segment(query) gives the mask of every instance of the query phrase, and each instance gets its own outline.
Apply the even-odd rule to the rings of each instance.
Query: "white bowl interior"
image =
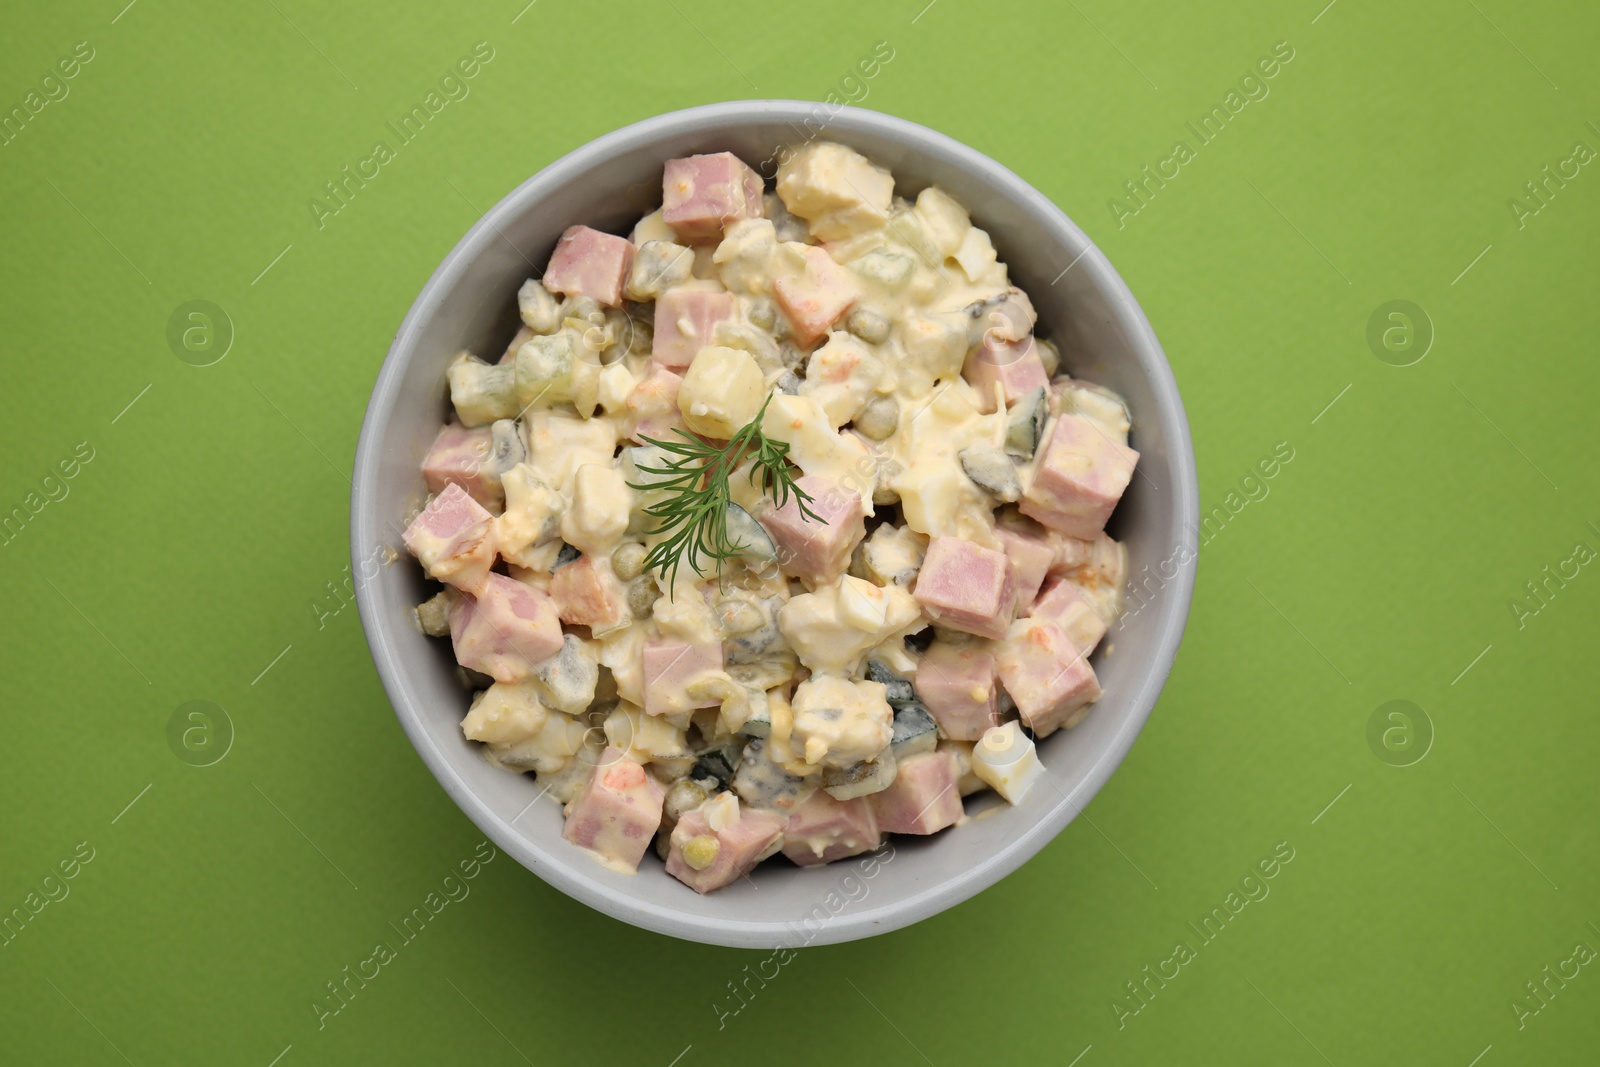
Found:
[[[1195,544],[1196,480],[1186,419],[1166,360],[1139,306],[1097,248],[1049,201],[998,163],[932,130],[876,113],[790,101],[744,101],[663,115],[598,139],[552,165],[512,192],[467,234],[431,278],[398,333],[369,405],[358,451],[352,511],[352,546],[358,569],[379,545],[393,546],[404,558],[357,587],[361,615],[383,683],[407,733],[441,784],[491,839],[549,883],[608,914],[652,930],[703,942],[750,947],[832,943],[901,927],[965,899],[1009,873],[1050,841],[1090,799],[1131,747],[1171,667],[1192,591]],[[876,865],[850,859],[825,868],[799,869],[780,859],[724,890],[702,898],[666,875],[651,854],[634,877],[605,870],[562,840],[560,807],[539,794],[534,779],[493,769],[458,729],[469,698],[457,682],[449,643],[421,635],[411,609],[431,591],[420,570],[405,554],[398,535],[425,496],[418,466],[448,410],[445,365],[462,348],[495,359],[518,327],[514,295],[521,282],[542,269],[560,232],[577,222],[621,234],[660,202],[663,161],[691,153],[731,150],[755,166],[810,136],[848,144],[894,172],[897,194],[908,197],[936,182],[967,205],[1039,312],[1039,332],[1061,346],[1065,370],[1117,390],[1129,401],[1141,463],[1109,529],[1129,547],[1130,576],[1160,575],[1149,602],[1112,630],[1094,661],[1105,695],[1080,726],[1040,743],[1048,777],[1019,808],[969,797],[968,812],[982,817],[926,840],[897,836]]]

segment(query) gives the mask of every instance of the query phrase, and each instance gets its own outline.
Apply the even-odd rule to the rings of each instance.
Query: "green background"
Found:
[[[1582,943],[1600,944],[1600,859],[1594,839],[1599,568],[1591,562],[1520,621],[1510,602],[1582,542],[1600,549],[1594,352],[1600,177],[1591,163],[1521,225],[1506,202],[1581,141],[1600,148],[1593,7],[1503,0],[1246,2],[1227,12],[1179,5],[951,0],[758,6],[721,0],[350,5],[111,2],[7,7],[0,107],[17,105],[79,40],[96,55],[0,154],[5,221],[2,511],[42,502],[55,466],[86,441],[94,457],[0,549],[5,584],[0,913],[22,906],[81,841],[95,856],[0,952],[0,1058],[11,1063],[674,1063],[1273,1063],[1596,1063],[1600,977],[1592,963],[1519,1022],[1512,1000]],[[1219,504],[1282,441],[1295,455],[1203,548],[1188,635],[1158,709],[1120,772],[1060,838],[1004,883],[920,925],[862,943],[804,950],[735,1016],[728,986],[767,955],[686,944],[628,927],[568,900],[501,854],[321,1030],[311,1002],[470,855],[482,837],[433,781],[394,722],[354,612],[331,592],[347,580],[348,474],[369,390],[393,333],[427,275],[481,212],[534,171],[604,131],[668,109],[749,96],[824,98],[881,39],[894,48],[862,104],[936,127],[1007,164],[1062,206],[1105,249],[1156,325],[1188,404],[1206,509]],[[307,203],[480,40],[495,50],[463,101],[453,102],[320,229]],[[1282,841],[1295,851],[1269,887],[1129,1018],[1110,1005]],[[192,299],[220,306],[235,336],[220,362],[197,368],[168,347],[168,317]],[[201,768],[178,759],[167,725],[190,700],[223,707],[234,733],[222,759]],[[1295,55],[1209,146],[1187,129],[1281,40]],[[1196,156],[1120,228],[1107,202],[1182,138]],[[1369,317],[1390,300],[1414,301],[1410,353],[1381,360],[1367,341]],[[1397,698],[1420,708],[1387,735],[1369,743],[1369,719]],[[215,756],[228,729],[215,714],[189,747]]]

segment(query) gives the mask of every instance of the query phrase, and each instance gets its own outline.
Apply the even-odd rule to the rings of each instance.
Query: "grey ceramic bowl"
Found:
[[[796,947],[846,941],[901,928],[965,900],[1012,872],[1050,842],[1094,796],[1128,752],[1163,687],[1184,629],[1194,578],[1197,481],[1185,413],[1163,351],[1138,303],[1104,256],[1056,206],[1004,166],[938,132],[885,114],[795,101],[753,100],[706,106],[654,117],[600,137],[545,168],[502,199],[456,244],[423,288],[395,337],[367,409],[353,472],[352,543],[359,609],[379,675],[405,732],[447,793],[493,842],[551,885],[602,912],[649,930],[700,942],[743,947]],[[1128,399],[1141,461],[1111,529],[1128,547],[1132,573],[1148,591],[1094,660],[1105,695],[1079,727],[1043,740],[1039,752],[1048,774],[1022,805],[1011,809],[991,794],[967,799],[973,821],[926,839],[892,837],[892,850],[809,870],[771,861],[746,880],[702,898],[666,874],[651,854],[633,877],[610,872],[561,839],[562,813],[531,779],[491,767],[458,729],[469,699],[457,681],[449,643],[421,635],[412,608],[429,594],[423,575],[400,546],[399,534],[424,497],[418,465],[447,412],[446,362],[463,347],[483,355],[501,352],[518,326],[514,296],[519,285],[545,263],[563,228],[579,223],[624,234],[639,216],[659,207],[663,161],[683,155],[730,150],[772,177],[774,151],[814,136],[850,145],[893,172],[898,195],[910,197],[935,182],[963,201],[1037,308],[1041,334],[1057,341],[1071,374],[1110,386]],[[380,569],[371,562],[384,545],[400,550],[403,561]]]

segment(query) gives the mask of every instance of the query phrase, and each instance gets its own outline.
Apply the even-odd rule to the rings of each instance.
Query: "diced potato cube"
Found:
[[[603,729],[609,744],[641,763],[678,758],[690,755],[685,730],[663,717],[647,715],[640,707],[621,702],[605,719]]]
[[[607,747],[602,754],[587,785],[568,803],[564,838],[627,870],[636,870],[661,822],[665,791],[637,762],[613,747]]]
[[[755,360],[749,353],[728,347],[715,346],[702,349],[688,369],[678,396],[678,404],[688,428],[705,436],[725,440],[730,439],[758,415],[765,392],[763,377]]]
[[[812,235],[822,241],[836,241],[885,224],[894,190],[894,176],[852,149],[830,142],[811,142],[793,153],[778,168],[776,190],[789,212],[808,221]]]
[[[917,196],[915,211],[923,223],[924,232],[941,257],[953,256],[961,246],[971,226],[970,216],[964,206],[938,186],[928,186]]]
[[[627,529],[633,491],[626,485],[622,472],[607,464],[584,464],[577,469],[574,479],[571,505],[562,517],[561,528],[563,540],[586,553],[600,553],[609,548]]]
[[[478,694],[461,725],[467,739],[488,743],[507,744],[524,741],[534,736],[543,726],[548,714],[533,685],[527,682],[515,683],[497,682],[488,689]]]

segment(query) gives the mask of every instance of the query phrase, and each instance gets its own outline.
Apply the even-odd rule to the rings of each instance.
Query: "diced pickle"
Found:
[[[1009,455],[1028,460],[1033,456],[1042,438],[1049,413],[1045,387],[1039,387],[1019,397],[1010,409],[1005,440],[1005,451]]]
[[[578,342],[570,331],[564,331],[550,336],[536,336],[519,348],[514,361],[515,397],[519,406],[514,412],[526,409],[543,410],[571,400],[575,363],[580,358]]]
[[[735,771],[740,762],[740,751],[730,744],[709,749],[699,754],[690,772],[690,777],[697,780],[711,779],[716,782],[716,792],[728,789],[733,780]]]
[[[937,724],[925,707],[915,702],[899,707],[894,714],[891,748],[897,761],[902,761],[916,754],[933,750],[937,742]]]
[[[667,450],[655,445],[640,445],[623,449],[621,455],[621,468],[629,485],[637,489],[647,489],[658,483],[670,480],[674,476],[670,473],[661,473],[675,458]]]
[[[763,599],[758,604],[748,605],[759,615],[756,625],[729,635],[724,641],[724,662],[729,665],[752,664],[782,659],[784,665],[792,672],[794,657],[778,627],[778,614],[785,602],[782,598],[774,596]]]
[[[647,301],[656,299],[665,291],[688,280],[694,261],[693,253],[689,248],[667,241],[651,240],[645,242],[638,248],[624,290],[625,296],[632,301]]]
[[[961,450],[958,455],[963,470],[974,483],[1000,501],[1009,502],[1017,500],[1022,493],[1015,466],[1005,453],[991,446],[979,444]]]
[[[809,237],[809,230],[806,222],[790,213],[781,199],[776,193],[767,193],[763,199],[764,216],[773,222],[776,240],[783,242],[806,242]]]
[[[756,739],[764,739],[770,735],[772,728],[770,706],[765,702],[752,702],[751,715],[742,726],[738,728],[738,733],[743,736]]]
[[[447,374],[453,405],[463,425],[469,427],[486,425],[498,419],[513,418],[519,410],[515,386],[514,368],[506,365],[490,365],[463,351],[449,366]]]
[[[712,340],[717,345],[750,353],[764,376],[780,371],[784,367],[783,358],[779,347],[765,330],[731,320],[726,320],[715,324]]]
[[[777,557],[776,549],[766,530],[739,505],[730,503],[726,507],[725,526],[730,544],[736,547],[740,558],[757,563],[774,561]]]
[[[565,634],[560,652],[534,667],[534,680],[544,702],[551,707],[569,714],[577,714],[587,709],[594,699],[599,673],[598,658],[587,650],[582,639],[572,634]]]
[[[503,475],[526,460],[526,446],[515,420],[509,417],[495,421],[491,428],[491,445],[489,457],[486,461],[486,469],[497,475]]]
[[[447,588],[417,606],[416,611],[419,624],[425,635],[437,637],[449,635],[448,615],[455,598],[455,591],[451,588]]]
[[[806,793],[814,787],[813,783],[790,774],[767,756],[765,740],[752,740],[744,751],[731,785],[732,790],[751,808],[788,811]]]
[[[537,334],[550,334],[558,328],[561,320],[560,301],[544,287],[539,279],[528,279],[519,290],[517,297],[519,315],[526,326]]]
[[[918,703],[912,682],[902,677],[877,659],[869,659],[866,674],[867,680],[883,684],[886,688],[885,701],[893,708],[900,708]]]
[[[826,792],[836,800],[845,801],[883,791],[893,783],[896,775],[896,763],[892,750],[884,750],[875,761],[862,763],[848,768],[825,768],[822,775],[822,785]]]

